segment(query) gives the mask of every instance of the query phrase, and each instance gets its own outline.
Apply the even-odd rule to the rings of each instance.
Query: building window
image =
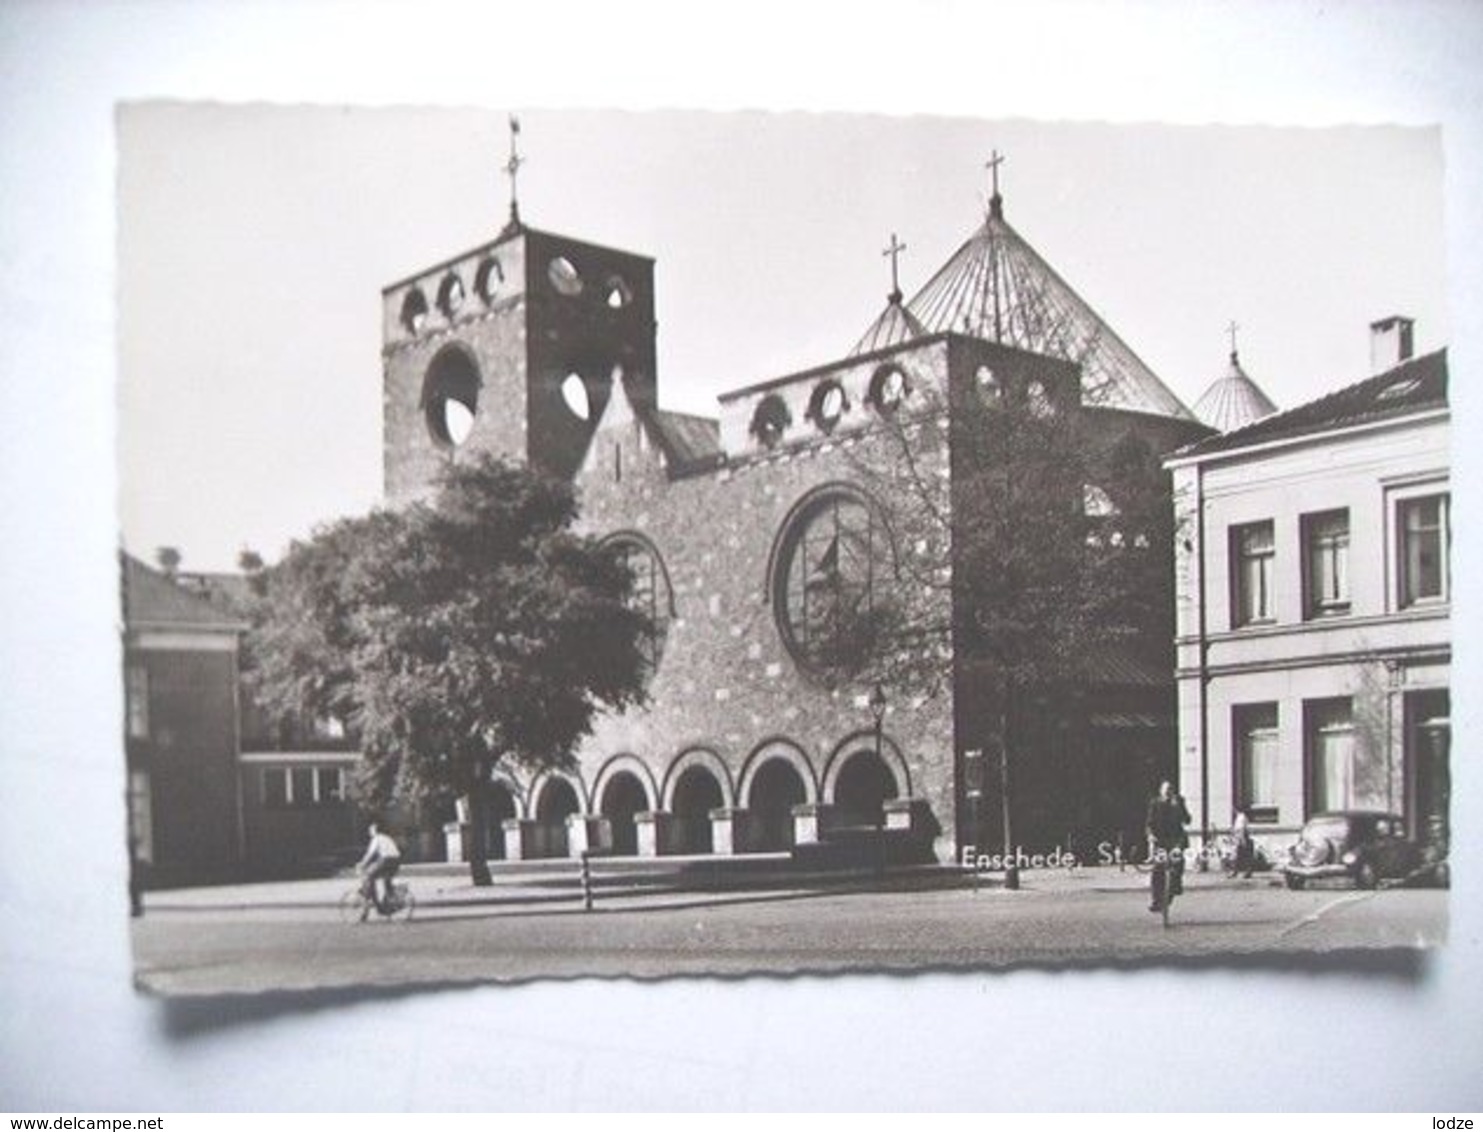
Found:
[[[1440,494],[1399,500],[1397,506],[1399,604],[1403,608],[1424,602],[1447,601],[1449,588],[1449,495]]]
[[[1304,704],[1306,760],[1308,771],[1309,814],[1358,808],[1360,794],[1356,777],[1356,747],[1352,700],[1345,698],[1309,701]]]
[[[414,336],[420,334],[426,323],[429,308],[426,298],[419,288],[414,287],[405,295],[400,314],[400,320],[406,331]]]
[[[296,766],[264,768],[262,772],[262,797],[265,808],[299,808],[334,804],[345,800],[345,787],[343,770],[339,767]]]
[[[661,657],[672,604],[671,588],[658,553],[647,541],[632,535],[617,535],[605,544],[632,576],[629,605],[649,619],[655,629],[646,653],[651,667],[657,669]]]
[[[1277,703],[1259,703],[1233,707],[1233,743],[1235,754],[1235,781],[1237,805],[1245,808],[1251,821],[1271,823],[1278,821],[1277,788],[1277,774],[1279,749],[1278,708]]]
[[[791,415],[784,401],[775,394],[764,397],[754,412],[749,431],[764,447],[771,448],[776,446],[781,440],[784,433],[792,422]]]
[[[146,739],[149,735],[149,681],[147,668],[141,664],[132,664],[126,667],[126,715],[127,737],[135,739]]]
[[[452,348],[440,352],[431,365],[424,381],[422,400],[429,434],[439,447],[452,448],[463,444],[472,432],[478,410],[479,394],[482,382],[477,368],[468,354],[462,349]]]
[[[849,406],[849,402],[841,385],[837,381],[829,380],[821,383],[815,390],[811,399],[808,415],[819,429],[827,434],[836,427]]]
[[[853,494],[838,489],[821,495],[798,512],[783,534],[774,585],[775,606],[783,641],[793,656],[805,666],[819,672],[849,671],[869,657],[881,590],[889,568],[888,541],[870,505]]]
[[[868,399],[876,412],[883,416],[890,416],[898,410],[909,393],[909,383],[903,371],[898,366],[890,365],[880,368],[872,377]]]
[[[1272,521],[1266,521],[1231,527],[1230,552],[1233,565],[1232,582],[1233,627],[1272,621],[1273,617],[1273,572],[1275,549]]]
[[[136,861],[152,862],[154,858],[153,849],[152,795],[149,772],[143,770],[132,770],[128,777],[129,829],[132,855]]]
[[[1348,565],[1350,534],[1349,513],[1346,509],[1303,516],[1302,524],[1305,565],[1304,575],[1306,616],[1310,619],[1347,613],[1350,606]]]

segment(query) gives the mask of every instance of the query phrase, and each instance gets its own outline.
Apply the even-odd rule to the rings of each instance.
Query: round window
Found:
[[[895,412],[904,401],[909,390],[908,382],[903,371],[894,365],[880,369],[872,378],[870,400],[878,413],[889,415]]]
[[[843,389],[837,381],[830,380],[822,383],[816,388],[811,399],[809,415],[820,429],[826,433],[831,432],[837,425],[848,407],[848,403]]]
[[[455,274],[450,273],[443,281],[440,287],[438,303],[440,309],[446,317],[451,319],[463,305],[465,294],[461,279]]]
[[[504,282],[503,267],[497,258],[488,258],[482,262],[476,275],[475,283],[479,295],[485,303],[491,303],[496,299]]]
[[[763,398],[754,413],[750,427],[750,431],[764,447],[770,448],[776,446],[791,423],[791,415],[784,401],[779,396],[772,394]]]
[[[400,314],[400,321],[408,333],[415,335],[420,333],[425,325],[429,309],[425,296],[419,288],[414,287],[405,295]]]
[[[977,369],[975,375],[975,381],[980,392],[985,401],[991,404],[997,404],[1002,400],[1003,390],[1001,383],[991,367],[987,365],[980,365]]]
[[[801,665],[819,672],[840,673],[857,670],[874,650],[880,629],[881,596],[890,568],[889,543],[872,507],[862,498],[843,489],[826,492],[798,511],[783,533],[774,586],[774,602],[780,632],[788,650]]]

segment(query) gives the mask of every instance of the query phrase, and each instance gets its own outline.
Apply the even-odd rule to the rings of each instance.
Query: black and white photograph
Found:
[[[833,115],[384,110],[144,103],[119,108],[122,577],[133,936],[140,986],[166,995],[422,982],[1066,964],[1235,953],[1434,948],[1446,942],[1449,827],[1451,492],[1440,141],[1437,130],[1118,126]]]
[[[0,798],[0,1111],[55,1119],[93,1111],[179,1132],[194,1113],[587,1111],[1410,1112],[1439,1129],[1482,1106],[1483,997],[1474,596],[1483,169],[1483,20],[1467,0],[991,2],[485,5],[17,1],[0,7],[0,290],[9,319],[0,341]]]

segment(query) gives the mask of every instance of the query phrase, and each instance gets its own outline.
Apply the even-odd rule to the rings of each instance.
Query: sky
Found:
[[[508,117],[521,119],[520,210],[527,225],[655,257],[660,401],[670,409],[714,415],[717,394],[842,357],[883,307],[891,281],[884,249],[893,234],[904,242],[900,281],[908,299],[981,223],[990,184],[985,162],[997,150],[1007,219],[1189,406],[1226,367],[1232,320],[1244,369],[1284,408],[1367,375],[1370,321],[1395,313],[1417,319],[1419,352],[1447,344],[1441,131],[1426,127],[1290,128],[1134,125],[823,113],[550,111],[517,106],[470,109],[313,107],[138,101],[117,112],[121,510],[124,545],[148,560],[162,544],[180,548],[186,569],[229,569],[246,546],[272,559],[320,522],[371,508],[380,499],[380,288],[493,238],[508,215]]]

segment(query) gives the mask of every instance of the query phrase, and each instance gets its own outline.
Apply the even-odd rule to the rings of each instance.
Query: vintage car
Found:
[[[1281,867],[1288,888],[1300,890],[1308,881],[1324,878],[1348,878],[1361,888],[1374,888],[1385,880],[1410,881],[1419,878],[1428,871],[1426,857],[1420,844],[1408,837],[1402,816],[1383,812],[1345,811],[1318,814],[1309,818]]]

